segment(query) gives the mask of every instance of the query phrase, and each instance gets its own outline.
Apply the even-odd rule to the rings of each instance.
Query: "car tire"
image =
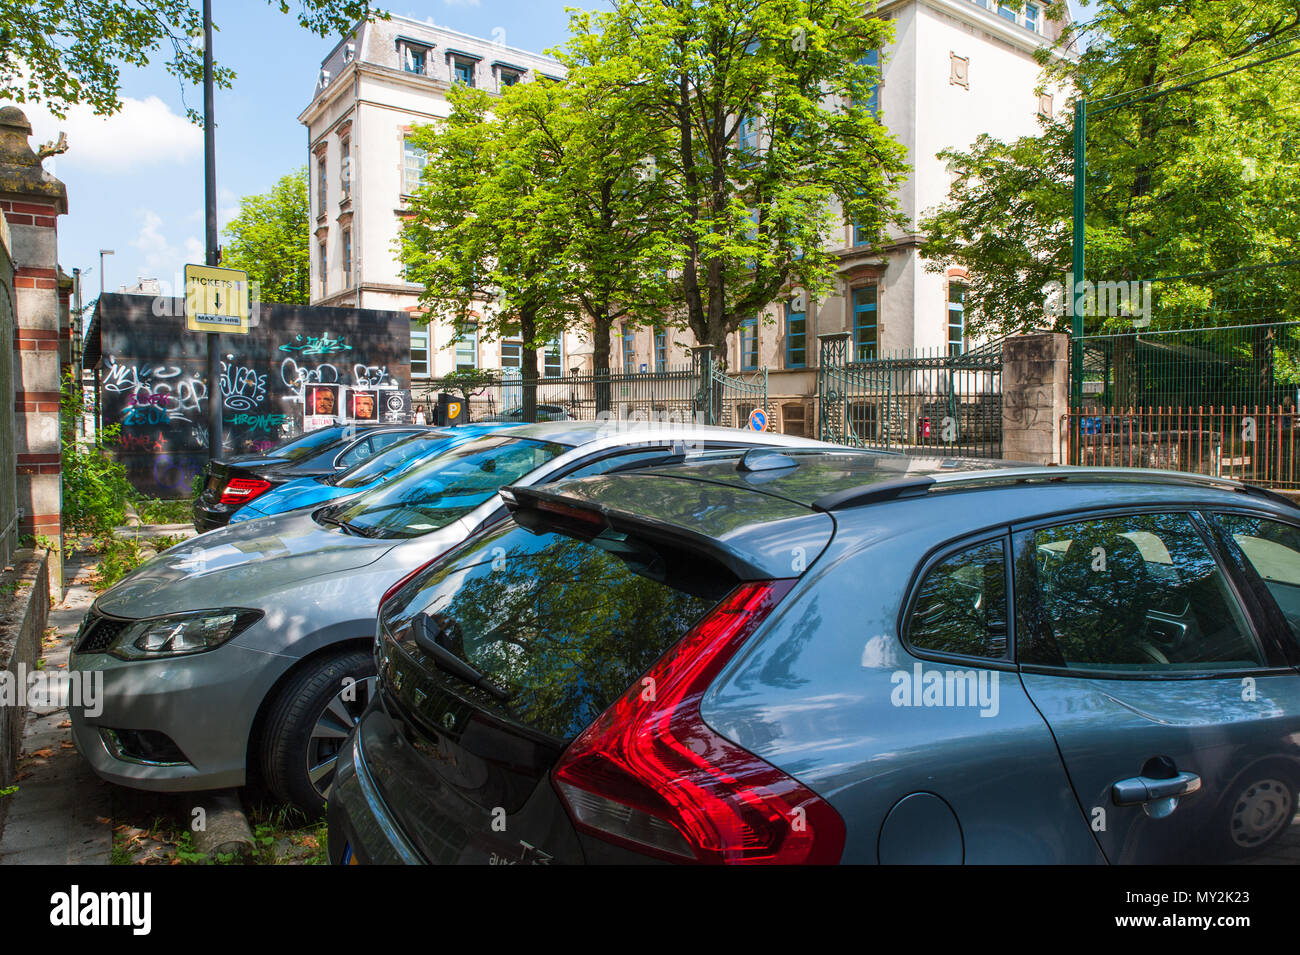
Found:
[[[1220,804],[1218,829],[1221,833],[1219,841],[1226,857],[1244,859],[1261,853],[1279,839],[1291,825],[1297,810],[1297,777],[1290,767],[1267,761],[1239,777]]]
[[[376,671],[373,655],[359,650],[344,650],[317,657],[292,675],[276,696],[268,712],[261,744],[261,765],[267,786],[275,796],[313,816],[323,813],[338,754],[353,726],[366,706],[375,685]]]

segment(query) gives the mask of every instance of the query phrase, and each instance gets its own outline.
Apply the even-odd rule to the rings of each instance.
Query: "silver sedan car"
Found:
[[[383,595],[407,576],[505,514],[497,488],[669,463],[718,449],[754,447],[829,447],[813,440],[733,429],[617,421],[547,423],[511,429],[463,444],[358,497],[320,507],[244,522],[198,536],[159,555],[98,598],[82,623],[70,665],[75,670],[104,672],[103,708],[94,719],[79,711],[72,717],[75,746],[103,779],[136,788],[167,792],[241,786],[256,772],[277,796],[310,812],[322,810],[340,747],[369,699],[375,673],[373,654],[376,610]]]

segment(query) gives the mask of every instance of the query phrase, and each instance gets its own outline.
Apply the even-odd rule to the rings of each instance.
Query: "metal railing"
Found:
[[[1206,407],[1151,407],[1097,408],[1066,414],[1061,431],[1070,460],[1085,466],[1105,466],[1168,469],[1231,478],[1266,487],[1285,489],[1300,489],[1300,466],[1297,462],[1299,420],[1294,405]]]
[[[944,456],[1001,457],[1002,448],[1001,348],[993,347],[957,354],[916,350],[860,361],[848,361],[848,333],[821,335],[818,383],[818,436],[823,440],[859,447]]]

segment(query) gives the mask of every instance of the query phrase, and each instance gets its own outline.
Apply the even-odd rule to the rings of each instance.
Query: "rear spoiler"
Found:
[[[499,493],[516,522],[531,530],[553,530],[589,541],[607,532],[623,533],[649,540],[679,545],[686,544],[711,557],[742,580],[767,580],[798,577],[825,547],[831,535],[825,516],[809,513],[807,519],[810,523],[807,534],[782,534],[782,546],[777,550],[739,547],[679,523],[660,520],[600,503],[578,499],[539,487],[511,487],[500,488]],[[806,542],[806,557],[801,561],[791,561],[791,551]]]

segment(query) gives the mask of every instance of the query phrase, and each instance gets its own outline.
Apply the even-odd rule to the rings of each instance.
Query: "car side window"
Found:
[[[350,448],[341,456],[336,464],[336,468],[343,468],[350,467],[369,458],[373,452],[372,442],[373,438],[367,437]]]
[[[1005,542],[1000,539],[974,545],[942,558],[927,569],[918,586],[906,626],[906,641],[914,649],[995,659],[1006,659],[1008,648],[1008,610]]]
[[[400,440],[411,436],[415,432],[389,431],[372,435],[369,439],[371,447],[371,455],[375,454]]]
[[[1218,514],[1215,518],[1236,544],[1281,612],[1293,636],[1300,642],[1300,528],[1271,519],[1239,514]]]
[[[620,470],[638,466],[647,466],[670,456],[673,452],[664,446],[621,453],[611,453],[596,460],[587,462],[561,476],[567,479],[585,477],[606,473],[616,469]]]
[[[1087,519],[1023,532],[1016,536],[1017,657],[1021,663],[1116,673],[1168,673],[1256,668],[1264,665],[1264,657],[1241,608],[1210,548],[1189,513],[1161,513]]]

